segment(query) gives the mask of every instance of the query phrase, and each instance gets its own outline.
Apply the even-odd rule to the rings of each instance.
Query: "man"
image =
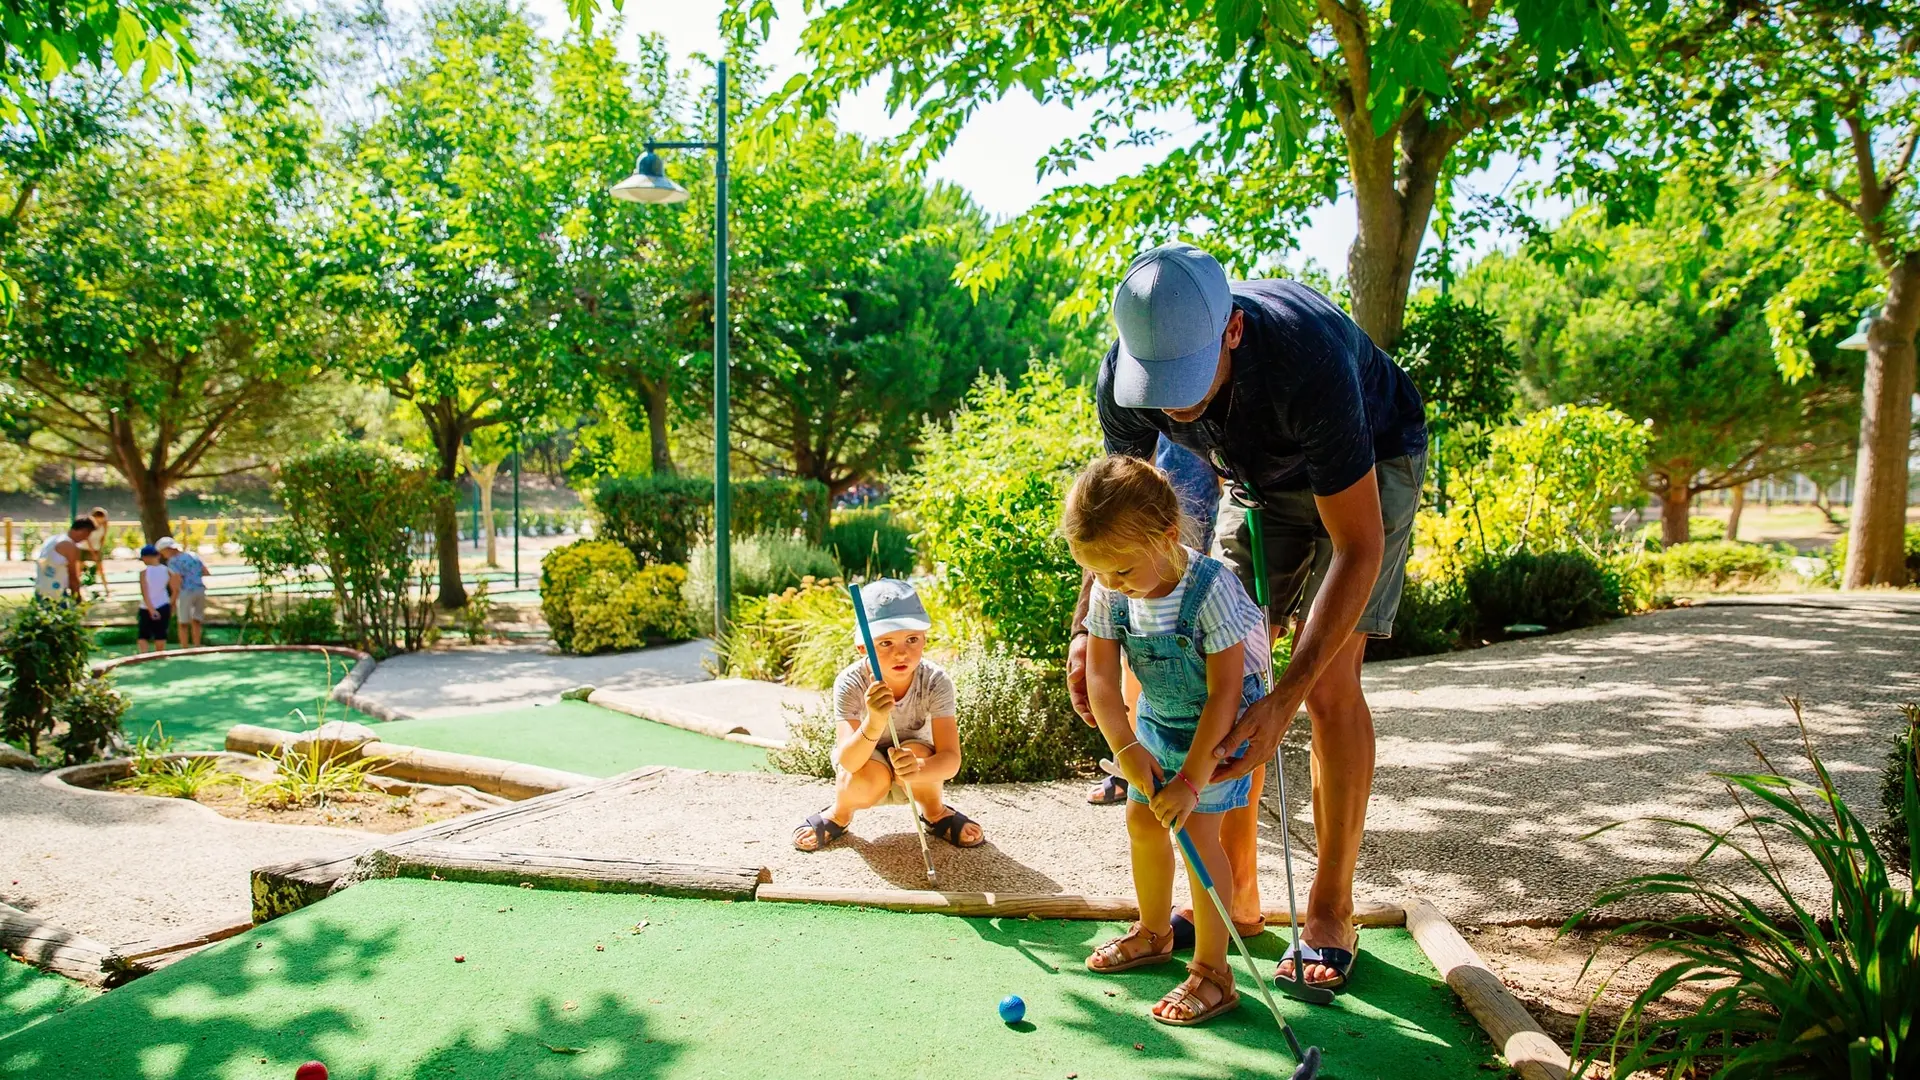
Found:
[[[76,518],[65,533],[52,535],[42,544],[34,557],[36,564],[35,589],[37,596],[52,600],[78,601],[81,596],[81,566],[84,545],[95,529],[95,523],[89,518]]]
[[[1357,946],[1352,889],[1373,771],[1375,735],[1359,677],[1367,638],[1391,636],[1424,469],[1426,434],[1421,400],[1410,379],[1346,314],[1316,291],[1290,280],[1229,283],[1217,260],[1194,246],[1175,242],[1135,258],[1113,296],[1119,339],[1101,365],[1096,394],[1107,452],[1149,457],[1160,435],[1201,455],[1225,480],[1214,549],[1257,597],[1248,514],[1261,514],[1270,620],[1298,619],[1291,661],[1266,698],[1249,709],[1221,744],[1216,780],[1260,773],[1303,703],[1312,721],[1313,813],[1319,859],[1302,927],[1305,982],[1334,989],[1345,984]],[[1236,882],[1253,883],[1256,800],[1237,829],[1228,821],[1222,830]],[[1068,654],[1068,677],[1076,708],[1085,708],[1085,579]],[[1235,923],[1258,912],[1258,892],[1232,900]],[[1277,974],[1293,979],[1295,961],[1288,957]],[[1250,748],[1238,758],[1224,756],[1249,738]]]
[[[179,594],[174,616],[178,626],[179,641],[182,648],[202,646],[207,593],[205,582],[206,565],[198,556],[188,551],[172,537],[164,536],[154,544],[170,570],[180,576]]]

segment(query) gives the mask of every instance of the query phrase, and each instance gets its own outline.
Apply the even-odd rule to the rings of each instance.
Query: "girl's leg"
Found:
[[[1231,972],[1228,957],[1230,940],[1226,926],[1192,868],[1187,867],[1187,876],[1194,901],[1195,939],[1194,961],[1216,971]],[[1217,890],[1224,899],[1233,896],[1233,873],[1221,841],[1222,814],[1195,813],[1188,818],[1186,828],[1195,848],[1207,866]],[[1177,991],[1168,997],[1185,997],[1171,1004],[1165,999],[1154,1007],[1154,1014],[1171,1019],[1189,1019],[1218,1004],[1226,996],[1220,987],[1196,975],[1190,975],[1182,985],[1184,996]]]
[[[943,781],[915,776],[903,781],[912,800],[928,822],[938,822],[945,818],[949,812],[944,803]],[[960,829],[962,845],[971,845],[979,843],[983,833],[978,823],[969,822]],[[915,742],[908,742],[903,745],[910,752],[923,759],[931,757],[935,752],[935,748],[926,744]]]
[[[1133,875],[1140,918],[1145,929],[1157,935],[1171,933],[1172,893],[1175,864],[1170,835],[1146,804],[1130,800],[1127,805],[1127,818]]]

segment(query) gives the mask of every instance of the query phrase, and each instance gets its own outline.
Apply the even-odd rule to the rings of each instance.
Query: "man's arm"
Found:
[[[1253,742],[1243,757],[1224,760],[1213,778],[1217,781],[1245,776],[1271,756],[1315,683],[1350,639],[1377,581],[1385,549],[1384,525],[1374,470],[1369,469],[1359,480],[1332,496],[1315,496],[1316,506],[1333,545],[1332,560],[1315,602],[1297,636],[1289,664],[1268,695],[1247,709],[1232,731],[1220,743],[1215,755],[1223,758],[1244,740]]]

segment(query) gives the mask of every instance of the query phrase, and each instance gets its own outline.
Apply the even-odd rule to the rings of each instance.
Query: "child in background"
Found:
[[[1167,475],[1142,459],[1110,455],[1083,470],[1067,496],[1061,529],[1077,562],[1095,576],[1088,607],[1088,696],[1096,721],[1129,785],[1127,821],[1140,919],[1123,935],[1099,947],[1086,962],[1091,971],[1109,973],[1172,960],[1173,841],[1169,830],[1186,829],[1222,896],[1233,896],[1232,870],[1220,841],[1222,814],[1249,804],[1250,779],[1212,783],[1215,747],[1247,707],[1262,696],[1269,656],[1265,618],[1224,564],[1181,544],[1182,511]],[[1152,1007],[1155,1020],[1180,1027],[1199,1024],[1238,1005],[1227,954],[1229,937],[1217,909],[1196,902],[1196,940],[1188,977]],[[1121,655],[1142,684],[1136,721],[1130,728],[1121,677]],[[1204,896],[1192,867],[1187,868],[1192,897]]]
[[[834,752],[836,787],[834,805],[810,816],[792,834],[796,849],[813,852],[844,836],[855,812],[880,804],[897,779],[906,789],[929,832],[957,847],[976,847],[985,841],[980,826],[958,810],[944,805],[943,784],[957,774],[961,764],[954,686],[946,672],[922,657],[931,620],[911,584],[895,579],[880,579],[862,588],[861,597],[884,679],[876,682],[856,630],[856,645],[861,656],[838,674],[833,695],[839,724]],[[892,734],[897,731],[901,743],[894,745]]]
[[[141,547],[140,554],[143,566],[140,576],[141,603],[137,618],[136,652],[165,651],[168,626],[180,585],[180,576],[165,565],[156,546],[151,544]]]

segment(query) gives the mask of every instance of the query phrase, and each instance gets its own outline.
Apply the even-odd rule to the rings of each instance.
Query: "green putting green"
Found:
[[[131,626],[100,627],[94,631],[90,659],[97,661],[135,654],[136,630]],[[208,646],[241,644],[241,628],[232,626],[203,626],[203,644]],[[168,641],[170,649],[179,647],[177,626],[170,631]]]
[[[554,704],[479,713],[388,722],[374,726],[381,739],[390,743],[495,757],[595,776],[611,776],[645,765],[667,765],[716,771],[746,771],[764,768],[767,753],[760,748],[699,734],[578,701],[561,701]]]
[[[0,1041],[0,1077],[86,1077],[90,1080],[286,1080],[302,1060],[321,1059],[340,1080],[440,1077],[537,1078],[924,1078],[932,1080],[1155,1077],[1286,1077],[1295,1064],[1244,975],[1241,1009],[1200,1028],[1170,1028],[1151,1021],[1146,1008],[1172,985],[1179,968],[1168,966],[1101,978],[1080,966],[1090,947],[1119,927],[1081,922],[968,919],[808,905],[714,902],[395,879],[367,881]],[[1496,1068],[1493,1050],[1404,930],[1366,930],[1354,990],[1326,1008],[1281,1002],[1302,1040],[1322,1047],[1328,1080],[1478,1076]],[[1007,993],[1025,997],[1026,1023],[1003,1025],[994,1006]],[[1268,968],[1282,946],[1271,933],[1258,940]]]
[[[96,997],[94,991],[60,976],[47,973],[0,953],[0,1039]]]
[[[123,666],[110,673],[118,687],[132,702],[122,722],[129,739],[139,739],[159,726],[177,750],[221,750],[228,728],[241,723],[294,731],[313,726],[322,719],[372,722],[367,716],[328,700],[331,689],[353,666],[353,660],[342,655],[305,652],[240,652],[177,657]],[[303,709],[305,720],[292,711]]]

